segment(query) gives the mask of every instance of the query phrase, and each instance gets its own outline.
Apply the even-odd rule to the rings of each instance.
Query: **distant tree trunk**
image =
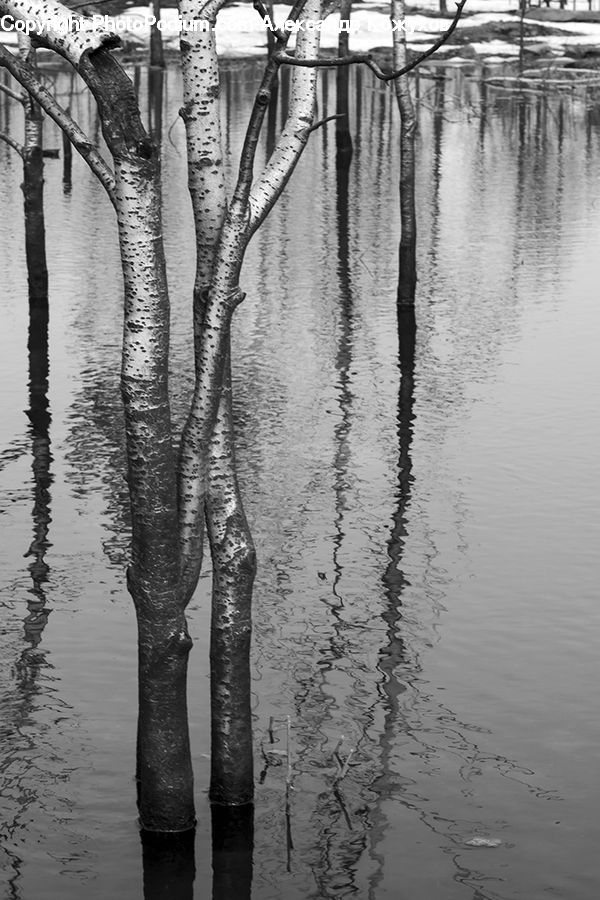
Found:
[[[524,69],[524,32],[525,34],[524,19],[526,6],[525,5],[525,0],[521,0],[520,6],[519,29],[519,57],[518,66],[519,76],[522,77]]]
[[[162,115],[165,73],[163,68],[154,68],[150,65],[148,73],[148,125],[150,134],[160,153],[162,141]]]
[[[29,291],[29,301],[32,306],[48,307],[48,275],[46,257],[43,192],[44,178],[43,147],[43,120],[41,108],[30,96],[24,95],[25,134],[22,154],[23,160],[23,183],[25,227],[25,244]],[[21,37],[19,43],[19,53],[32,69],[36,70],[36,55],[29,39]]]
[[[394,81],[397,102],[400,115],[400,197],[401,235],[399,249],[399,275],[397,297],[398,306],[414,304],[416,285],[416,220],[415,197],[415,137],[417,121],[407,77],[403,76]],[[393,32],[393,69],[398,69],[406,65],[406,41],[405,30]],[[397,21],[405,21],[405,0],[392,0],[392,17]]]
[[[349,84],[350,70],[348,66],[343,66],[337,69],[336,92],[336,139],[336,166],[349,166],[351,160],[353,147],[350,129],[349,106]],[[349,31],[340,31],[338,41],[338,56],[347,56],[349,52]],[[351,16],[352,0],[341,0],[340,13],[340,21],[350,22]]]
[[[72,148],[71,143],[64,131],[62,133],[63,159],[63,189],[66,194],[70,193],[72,185]],[[66,107],[67,114],[70,115],[70,107]]]
[[[439,10],[441,14],[446,14],[447,12],[447,0],[439,0]]]
[[[165,68],[164,52],[162,34],[158,27],[161,16],[161,0],[152,0],[152,15],[154,20],[151,26],[150,37],[150,64],[152,67]]]

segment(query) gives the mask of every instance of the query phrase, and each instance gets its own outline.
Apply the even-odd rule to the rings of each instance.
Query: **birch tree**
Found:
[[[119,37],[84,16],[74,16],[57,0],[0,0],[0,12],[36,25],[34,42],[60,54],[83,80],[96,100],[110,162],[41,83],[32,65],[0,45],[0,62],[60,127],[100,181],[116,211],[124,289],[124,318],[121,385],[124,406],[132,528],[131,559],[126,580],[135,607],[138,627],[139,705],[137,757],[138,803],[142,828],[153,832],[177,832],[194,828],[195,816],[186,699],[187,662],[191,644],[184,612],[196,588],[202,564],[206,532],[212,560],[211,671],[211,802],[240,806],[253,800],[253,780],[249,656],[251,629],[251,598],[257,558],[236,479],[233,426],[230,334],[233,314],[244,298],[240,277],[247,247],[287,184],[313,130],[324,122],[314,122],[317,69],[323,65],[363,63],[388,82],[418,64],[420,57],[397,72],[384,73],[369,54],[351,54],[327,60],[319,56],[319,28],[306,28],[298,32],[294,54],[287,49],[291,32],[275,27],[261,84],[257,92],[240,158],[238,178],[230,198],[226,195],[219,109],[219,75],[214,26],[225,0],[180,0],[183,101],[181,112],[186,131],[189,187],[196,231],[197,261],[193,298],[195,379],[189,414],[176,453],[168,392],[169,300],[162,235],[160,153],[143,126],[133,86],[113,54]],[[293,67],[287,116],[264,170],[255,173],[255,158],[264,119],[283,64]],[[296,0],[287,19],[320,21],[330,10],[318,0]],[[257,0],[255,8],[265,20],[266,8]]]

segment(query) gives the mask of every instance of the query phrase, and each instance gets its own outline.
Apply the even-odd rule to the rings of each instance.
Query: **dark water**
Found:
[[[244,495],[259,554],[253,657],[257,792],[251,896],[256,900],[357,897],[372,900],[597,898],[599,701],[597,689],[600,424],[597,411],[600,259],[600,117],[592,96],[518,97],[482,89],[477,74],[447,69],[445,81],[420,78],[418,299],[416,347],[405,334],[399,370],[395,309],[398,235],[397,124],[390,94],[365,74],[354,84],[356,145],[347,191],[336,173],[333,131],[317,132],[286,193],[251,247],[242,279],[248,296],[237,316],[234,343],[238,452]],[[0,238],[3,254],[0,355],[2,465],[0,853],[2,899],[144,897],[133,783],[136,691],[135,617],[124,584],[128,520],[118,385],[121,291],[112,209],[84,165],[75,159],[72,194],[63,194],[60,162],[47,161],[46,186],[50,291],[49,372],[45,372],[43,345],[29,354],[19,160],[0,144]],[[185,412],[191,375],[189,302],[194,265],[177,74],[168,73],[163,126],[165,225],[173,306],[173,404],[178,423]],[[208,571],[191,605],[190,712],[199,819],[194,897],[211,895],[211,832],[208,802]],[[235,157],[258,72],[247,63],[231,67],[225,80],[227,148]],[[216,856],[215,898],[249,898],[247,858]],[[61,73],[57,87],[95,136],[99,130],[89,100]],[[261,748],[286,751],[289,715],[293,774],[289,822],[285,815],[286,765],[265,765]],[[320,95],[320,113],[334,111],[334,79],[330,74]],[[17,113],[0,100],[2,127],[20,128]],[[335,747],[348,771],[336,787]],[[223,888],[223,864],[239,877],[237,885]],[[49,125],[46,143],[59,146],[59,137]],[[269,719],[274,716],[274,749],[269,742]]]

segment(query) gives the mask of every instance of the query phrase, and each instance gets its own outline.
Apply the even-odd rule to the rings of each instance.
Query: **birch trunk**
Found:
[[[227,215],[219,109],[219,79],[214,31],[184,31],[181,42],[185,100],[181,113],[186,126],[188,157],[188,180],[196,228],[197,262],[194,296],[194,321],[196,384],[190,412],[182,439],[179,472],[180,530],[182,587],[187,595],[195,588],[201,567],[203,519],[206,515],[213,567],[211,625],[211,801],[224,804],[245,804],[253,800],[253,765],[250,696],[250,648],[252,587],[255,570],[255,554],[236,478],[233,442],[230,364],[230,326],[234,309],[244,297],[239,288],[240,267],[247,242],[244,210],[239,207]],[[182,2],[179,9],[184,22],[192,19],[189,3]],[[215,12],[208,14],[207,25],[213,25]]]
[[[98,102],[105,139],[115,161],[115,195],[124,283],[124,313],[122,387],[125,414],[129,484],[132,518],[132,556],[127,582],[135,606],[138,626],[139,702],[137,778],[140,821],[145,830],[167,832],[183,831],[194,826],[193,780],[188,729],[186,688],[188,655],[192,644],[187,628],[184,603],[179,590],[176,475],[168,391],[169,304],[162,237],[159,155],[142,127],[131,82],[106,50],[101,50],[82,61],[82,73]]]
[[[139,682],[138,771],[140,817],[143,828],[155,831],[180,831],[194,825],[193,784],[188,730],[186,688],[188,655],[192,645],[179,592],[176,489],[167,378],[169,334],[169,308],[162,243],[157,162],[156,158],[149,160],[119,160],[115,168],[119,235],[125,286],[125,316],[123,350],[122,390],[125,409],[132,520],[132,559],[127,581],[135,606],[138,624]]]
[[[401,235],[399,249],[399,274],[397,298],[398,307],[414,304],[416,285],[416,221],[415,198],[415,137],[417,121],[409,86],[406,75],[394,80],[394,85],[400,117],[400,197]],[[402,30],[393,32],[393,70],[401,69],[407,63],[406,44],[406,31]],[[405,23],[405,0],[391,0],[392,18]]]
[[[207,520],[213,567],[211,634],[210,652],[211,670],[211,773],[210,798],[213,803],[240,805],[253,802],[254,792],[251,705],[250,647],[252,623],[251,613],[253,584],[256,570],[256,558],[254,546],[244,511],[236,473],[231,396],[230,352],[227,347],[219,411],[211,443],[207,506]]]
[[[195,223],[197,258],[193,305],[195,368],[196,385],[190,414],[182,439],[178,470],[179,521],[181,582],[184,595],[191,597],[197,583],[202,563],[206,488],[208,469],[208,447],[218,403],[218,385],[208,384],[208,409],[200,410],[207,364],[205,316],[217,249],[227,210],[220,125],[219,77],[213,16],[205,20],[207,30],[185,30],[185,24],[193,21],[197,10],[195,0],[181,0],[179,9],[184,25],[180,43],[183,79],[184,104],[180,112],[186,127],[188,170],[188,183]],[[221,366],[224,354],[216,352],[216,360]],[[208,414],[212,416],[212,422],[202,423]]]

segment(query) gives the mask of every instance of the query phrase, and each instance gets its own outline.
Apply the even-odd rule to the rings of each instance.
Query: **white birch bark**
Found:
[[[69,8],[55,0],[0,0],[0,13],[9,15],[19,20],[31,23],[35,28],[35,35],[40,44],[59,53],[76,67],[84,53],[105,46],[116,46],[120,41],[116,34],[93,22],[92,18],[75,14]],[[77,23],[77,30],[71,29],[74,19]]]
[[[180,112],[186,127],[188,167],[188,184],[194,216],[197,255],[193,307],[195,358],[195,388],[189,416],[182,437],[178,470],[178,487],[181,589],[184,602],[188,602],[196,587],[202,563],[209,443],[218,408],[222,365],[228,340],[228,326],[219,320],[219,309],[212,304],[209,320],[205,323],[208,296],[216,261],[216,255],[227,210],[220,117],[219,72],[214,27],[219,4],[209,11],[199,10],[194,0],[180,0],[179,11],[184,24],[180,41],[183,79],[184,103]],[[187,26],[204,21],[207,30]],[[237,301],[237,292],[229,299]],[[225,315],[230,317],[234,307]]]
[[[175,468],[168,391],[169,314],[156,160],[145,160],[124,157],[116,159],[116,201],[125,292],[122,387],[126,418],[127,449],[132,516],[132,557],[127,579],[137,613],[139,666],[138,773],[140,819],[146,830],[173,831],[190,829],[194,825],[193,782],[187,722],[186,681],[188,656],[191,645],[178,587],[179,580]]]
[[[180,0],[179,11],[184,23],[180,41],[183,82],[183,106],[180,112],[185,124],[187,140],[188,182],[196,229],[197,261],[195,292],[199,295],[209,287],[213,270],[215,249],[218,243],[227,207],[225,188],[220,113],[220,86],[215,34],[212,28],[216,18],[198,20],[194,15],[198,4],[193,0]],[[200,21],[206,22],[207,31],[185,27]]]
[[[266,167],[261,176],[257,179],[250,192],[250,234],[254,233],[270,211],[286,185],[306,145],[314,119],[317,72],[316,68],[302,67],[293,67],[290,90],[289,113],[284,127]],[[315,29],[298,33],[296,45],[296,56],[300,58],[317,58],[320,44],[320,32]],[[319,0],[307,0],[302,17],[316,21],[320,18],[321,4]]]

